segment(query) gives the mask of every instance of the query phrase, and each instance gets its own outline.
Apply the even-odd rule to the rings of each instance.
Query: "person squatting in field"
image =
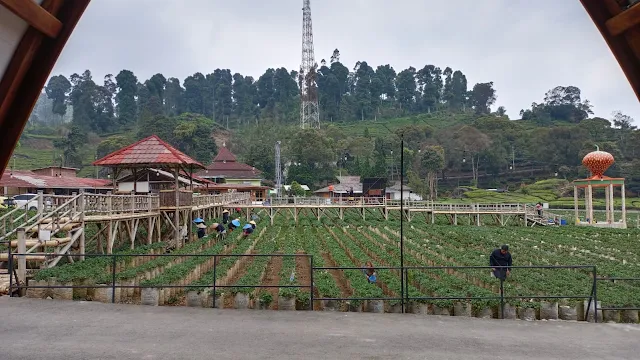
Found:
[[[246,224],[243,228],[243,236],[248,236],[253,233],[254,229],[254,225],[252,224]]]
[[[218,223],[214,223],[212,226],[214,230],[217,234],[219,236],[226,234],[226,230],[224,226],[223,225]]]
[[[376,279],[376,274],[375,270],[371,261],[368,261],[363,268],[363,272],[369,283],[375,283]]]
[[[508,275],[509,277],[512,264],[512,258],[509,249],[508,245],[504,244],[500,248],[493,251],[490,256],[490,265],[492,268],[492,273],[497,279],[505,280]]]

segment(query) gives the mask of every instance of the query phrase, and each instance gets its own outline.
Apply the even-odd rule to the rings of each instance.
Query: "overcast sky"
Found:
[[[467,76],[470,90],[475,83],[493,81],[497,92],[497,106],[505,106],[511,118],[517,118],[520,110],[542,100],[545,92],[558,85],[576,85],[594,106],[595,115],[608,118],[613,110],[620,110],[640,120],[640,106],[629,84],[599,32],[578,0],[315,0],[311,2],[316,60],[330,59],[333,49],[338,48],[342,55],[341,61],[352,70],[356,61],[366,61],[372,66],[391,64],[398,72],[410,66],[420,69],[428,64],[461,70]],[[218,67],[258,78],[269,67],[299,68],[301,55],[302,0],[93,0],[77,27],[52,73],[66,75],[90,69],[98,83],[108,72],[115,75],[122,69],[130,69],[143,81],[158,72],[181,80],[196,72],[209,73]]]

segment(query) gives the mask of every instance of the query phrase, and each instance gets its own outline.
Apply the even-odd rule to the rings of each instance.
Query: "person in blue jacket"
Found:
[[[512,263],[512,259],[511,255],[509,251],[509,246],[505,244],[500,248],[493,251],[490,256],[490,265],[492,268],[492,274],[497,278],[501,280],[505,280],[510,274]]]

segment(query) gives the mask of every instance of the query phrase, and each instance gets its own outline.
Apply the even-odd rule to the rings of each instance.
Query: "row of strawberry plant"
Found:
[[[351,298],[384,298],[385,296],[382,290],[378,287],[369,283],[361,270],[343,270],[346,277],[354,290]],[[363,264],[355,264],[343,249],[332,233],[330,228],[325,227],[326,231],[322,233],[322,239],[327,251],[329,252],[331,257],[339,267],[358,267]],[[362,303],[362,300],[350,300],[351,305],[358,306]]]
[[[241,259],[241,256],[223,256],[218,258],[218,263],[215,267],[216,276],[215,277],[216,283],[218,283],[227,276],[227,272],[235,263]],[[241,255],[245,253],[254,242],[252,236],[243,236],[239,233],[239,237],[234,244],[235,246],[229,255]],[[214,272],[213,269],[206,273],[199,279],[193,282],[191,285],[199,285],[198,291],[202,291],[212,286],[214,279]],[[216,296],[229,292],[228,288],[218,288],[216,291]]]
[[[428,270],[413,270],[409,272],[409,278],[424,292],[439,297],[486,297],[497,296],[491,291],[471,284],[466,278],[462,278],[455,272],[442,269],[432,269]],[[425,255],[420,247],[410,241],[405,241],[405,264],[417,266],[430,265],[438,265],[436,257],[430,254]],[[390,257],[395,263],[399,264],[400,253],[399,252],[399,243],[391,240],[387,237],[381,235],[375,231],[369,231],[367,235],[369,240],[376,243],[382,248],[386,250]],[[481,308],[487,306],[495,306],[498,300],[473,300],[472,303],[475,308]],[[432,302],[439,307],[450,307],[456,301],[445,299]],[[422,259],[425,257],[430,260],[430,264],[425,264]]]
[[[61,282],[78,281],[87,279],[104,280],[105,276],[110,278],[111,274],[111,268],[113,264],[113,258],[109,256],[89,257],[86,260],[73,263],[69,263],[51,268],[39,270],[34,277],[35,281],[45,280],[50,277],[54,277]],[[163,251],[165,243],[160,242],[155,244],[141,246],[134,249],[128,249],[114,253],[122,256],[116,258],[116,270],[134,261],[131,255],[140,254],[157,254]],[[150,262],[155,258],[150,256],[145,256],[137,259],[138,263]]]

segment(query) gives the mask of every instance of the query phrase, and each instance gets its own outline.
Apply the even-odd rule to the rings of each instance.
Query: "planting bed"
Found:
[[[228,244],[217,243],[209,237],[189,244],[176,254],[285,254],[265,257],[227,256],[217,258],[215,284],[234,286],[211,290],[214,278],[212,257],[142,257],[118,260],[116,271],[118,285],[140,285],[149,289],[123,288],[116,292],[116,301],[165,305],[214,306],[243,309],[305,310],[310,308],[311,261],[307,256],[285,256],[293,254],[312,255],[314,267],[361,267],[369,260],[377,267],[396,267],[400,266],[399,221],[392,217],[388,220],[368,214],[367,222],[352,214],[347,214],[342,221],[328,220],[318,221],[311,217],[300,217],[297,224],[285,215],[278,217],[272,227],[262,220],[253,236],[245,237],[235,233],[227,239]],[[510,245],[515,265],[597,265],[598,276],[633,277],[640,274],[639,230],[593,229],[569,226],[556,228],[493,227],[430,225],[416,217],[404,226],[405,266],[487,266],[489,253],[504,242]],[[583,299],[570,298],[590,295],[593,275],[591,269],[514,269],[505,284],[505,296],[526,296],[522,299],[506,299],[505,318],[537,319],[586,319]],[[436,300],[417,299],[423,297],[494,297],[499,295],[499,283],[487,269],[415,269],[408,272],[408,309],[413,313],[486,317],[499,317],[497,299]],[[348,300],[319,300],[313,304],[315,310],[344,311],[398,312],[401,292],[400,271],[377,269],[377,283],[371,285],[360,269],[338,270],[314,270],[314,298],[342,298]],[[36,277],[37,283],[110,284],[111,271],[110,258],[100,258],[41,271]],[[640,283],[598,281],[598,298],[600,306],[623,307],[640,307]],[[598,315],[609,321],[638,322],[638,311],[605,311]],[[77,288],[72,295],[77,299],[110,300],[110,289],[83,291]],[[161,244],[138,248],[133,252],[157,254],[164,252]],[[253,288],[252,285],[288,286],[297,285],[301,288]],[[532,298],[541,296],[564,296],[568,298],[543,301]],[[49,291],[28,291],[31,296],[42,297]],[[69,292],[52,297],[69,298]],[[190,289],[180,288],[187,285],[196,286]],[[369,302],[360,298],[375,298]]]

